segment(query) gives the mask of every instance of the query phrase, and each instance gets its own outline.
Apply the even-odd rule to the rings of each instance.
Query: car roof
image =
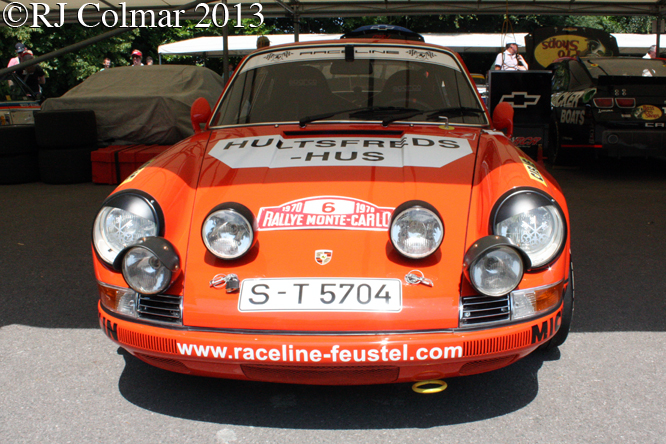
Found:
[[[427,48],[432,48],[440,50],[445,50],[457,54],[456,52],[449,48],[431,43],[427,43],[418,41],[392,38],[347,38],[345,39],[336,39],[287,43],[262,48],[258,49],[252,53],[275,50],[276,48],[283,49],[294,47],[313,46],[339,45],[360,44],[377,44],[398,45],[417,46]]]

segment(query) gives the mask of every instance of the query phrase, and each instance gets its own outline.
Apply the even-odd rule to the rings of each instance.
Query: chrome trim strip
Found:
[[[294,125],[300,127],[298,121],[282,121],[278,122],[267,122],[217,126],[208,128],[211,130],[217,130],[239,128],[245,127],[268,126],[272,126],[276,127],[290,125]],[[383,128],[381,119],[377,121],[363,120],[317,120],[317,121],[306,124],[306,127],[314,125],[325,124],[344,124],[349,125],[356,124],[379,125]],[[401,124],[411,126],[417,125],[430,126],[441,126],[443,122],[421,121],[395,121],[390,124]],[[469,124],[452,122],[449,126],[456,127],[465,127],[485,129],[489,127],[489,124]]]
[[[110,316],[129,322],[166,329],[190,332],[220,333],[229,334],[267,336],[300,336],[304,337],[317,336],[340,336],[344,337],[355,336],[379,336],[429,334],[444,334],[467,333],[471,331],[487,330],[491,330],[498,327],[496,324],[489,329],[489,324],[485,324],[479,327],[475,326],[467,328],[436,329],[430,330],[378,331],[339,332],[323,331],[289,331],[267,330],[231,329],[198,328],[171,324],[144,321],[146,320],[132,318],[109,311],[106,307],[102,306],[102,310]],[[502,323],[501,327],[519,324],[529,324],[530,321],[522,320]],[[561,305],[552,310],[538,317],[547,317],[561,307]]]

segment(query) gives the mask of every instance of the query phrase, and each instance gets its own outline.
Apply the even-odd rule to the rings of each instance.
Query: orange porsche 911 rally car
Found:
[[[308,384],[365,384],[422,381],[484,372],[504,367],[540,348],[560,346],[567,337],[573,309],[573,284],[567,207],[561,189],[547,172],[511,144],[512,108],[500,103],[491,119],[460,56],[448,49],[423,43],[419,35],[403,29],[385,27],[346,35],[340,40],[277,46],[256,51],[243,60],[213,110],[205,99],[196,100],[190,113],[196,134],[176,145],[135,172],[105,200],[94,222],[92,240],[99,293],[99,322],[108,337],[146,363],[175,372],[236,379]]]

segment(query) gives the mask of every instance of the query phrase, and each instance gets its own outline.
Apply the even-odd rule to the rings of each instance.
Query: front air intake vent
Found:
[[[256,381],[283,383],[319,385],[361,385],[394,383],[398,378],[400,368],[393,366],[336,367],[332,366],[317,367],[299,366],[269,366],[244,364],[240,367],[247,378]]]
[[[490,371],[498,369],[506,366],[512,363],[518,355],[512,355],[510,356],[497,358],[493,359],[476,361],[469,362],[462,366],[460,370],[460,375],[469,375],[481,373]]]
[[[181,325],[182,321],[181,297],[168,295],[139,295],[137,306],[137,311],[139,319],[149,320],[149,321]]]
[[[506,321],[509,321],[511,317],[509,295],[500,297],[480,296],[471,296],[462,298],[462,305],[460,313],[460,327],[470,327],[489,324]]]
[[[179,361],[172,359],[151,356],[139,353],[134,356],[151,365],[170,371],[181,373],[190,373],[189,368]]]
[[[140,333],[118,326],[117,328],[118,340],[123,344],[133,347],[162,353],[177,354],[177,349],[176,340]]]

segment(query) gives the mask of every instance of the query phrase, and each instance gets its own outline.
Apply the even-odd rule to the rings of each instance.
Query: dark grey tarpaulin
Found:
[[[127,143],[135,143],[168,145],[178,142],[193,133],[190,117],[190,109],[193,102],[199,97],[205,97],[212,108],[220,96],[224,85],[221,77],[209,69],[195,66],[163,65],[164,66],[125,67],[113,68],[98,72],[60,97],[48,99],[42,105],[42,111],[89,109],[95,111],[99,140],[118,144]]]

